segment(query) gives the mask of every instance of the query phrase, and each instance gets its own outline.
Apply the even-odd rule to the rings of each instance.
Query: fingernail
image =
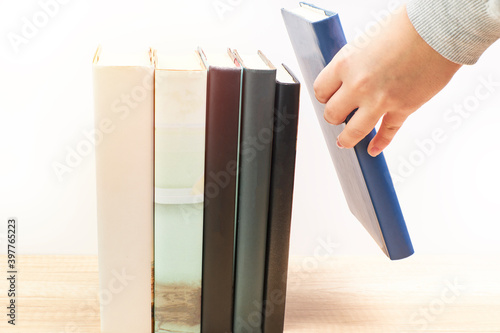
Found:
[[[345,148],[344,145],[343,147],[339,140],[339,137],[337,137],[336,143],[337,147],[341,149]]]
[[[372,157],[375,157],[381,153],[381,149],[377,147],[374,146],[370,148],[368,152]]]

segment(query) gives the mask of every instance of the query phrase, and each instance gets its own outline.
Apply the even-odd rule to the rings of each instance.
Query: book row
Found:
[[[298,119],[300,83],[286,66],[275,67],[262,53],[243,55],[234,50],[211,54],[199,49],[191,54],[175,57],[151,49],[141,54],[115,54],[99,48],[94,58],[93,73],[96,130],[104,135],[96,149],[96,176],[101,322],[102,332],[138,333],[147,332],[282,332],[283,328]]]

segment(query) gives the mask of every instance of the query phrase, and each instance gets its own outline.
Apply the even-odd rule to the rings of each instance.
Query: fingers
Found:
[[[370,155],[374,157],[381,153],[390,143],[402,125],[405,120],[405,117],[398,114],[392,113],[386,113],[383,119],[380,127],[377,133],[368,146],[367,150]]]
[[[337,145],[342,148],[352,148],[369,133],[376,125],[380,117],[377,113],[373,112],[367,112],[365,108],[360,108],[352,117],[346,125],[344,129],[340,134],[337,139]]]
[[[355,102],[355,96],[352,96],[352,90],[348,89],[345,85],[342,85],[328,101],[326,104],[324,112],[324,117],[327,122],[331,124],[338,125],[344,122],[346,118],[352,111],[358,107]]]
[[[352,148],[368,134],[376,125],[379,119],[378,114],[373,112],[363,112],[360,108],[353,116],[337,139],[337,145],[341,148]],[[373,157],[379,155],[390,143],[404,122],[406,117],[400,114],[389,112],[384,115],[381,125],[377,133],[368,145],[367,152]]]
[[[315,96],[318,101],[322,103],[326,103],[330,98],[342,85],[342,81],[339,75],[339,71],[338,58],[339,53],[330,61],[330,62],[320,73],[315,80],[313,88],[314,88]]]
[[[337,145],[341,148],[352,148],[369,133],[370,133],[387,109],[386,99],[379,99],[380,95],[366,94],[358,87],[360,82],[352,80],[343,81],[343,72],[349,80],[349,67],[346,61],[347,53],[343,48],[320,73],[314,83],[314,92],[318,101],[325,104],[324,117],[327,122],[336,125],[343,123],[348,115],[355,109],[359,108],[349,121],[337,139]],[[368,146],[368,153],[374,157],[381,153],[390,143],[408,115],[400,112],[389,112],[385,114],[380,129]]]

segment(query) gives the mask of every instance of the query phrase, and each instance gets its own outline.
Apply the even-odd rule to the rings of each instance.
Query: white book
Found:
[[[93,65],[93,73],[96,133],[100,133],[103,137],[96,136],[96,177],[98,234],[101,328],[101,333],[150,333],[152,329],[152,273],[153,251],[153,196],[154,106],[154,65],[151,51],[138,54],[113,54],[99,48],[96,53]]]

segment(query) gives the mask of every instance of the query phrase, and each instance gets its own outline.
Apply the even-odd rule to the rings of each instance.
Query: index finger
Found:
[[[337,53],[327,66],[320,72],[315,81],[313,86],[315,94],[317,100],[322,103],[326,103],[331,97],[342,85],[342,81],[339,75],[339,71],[340,67],[339,62],[339,53]]]

